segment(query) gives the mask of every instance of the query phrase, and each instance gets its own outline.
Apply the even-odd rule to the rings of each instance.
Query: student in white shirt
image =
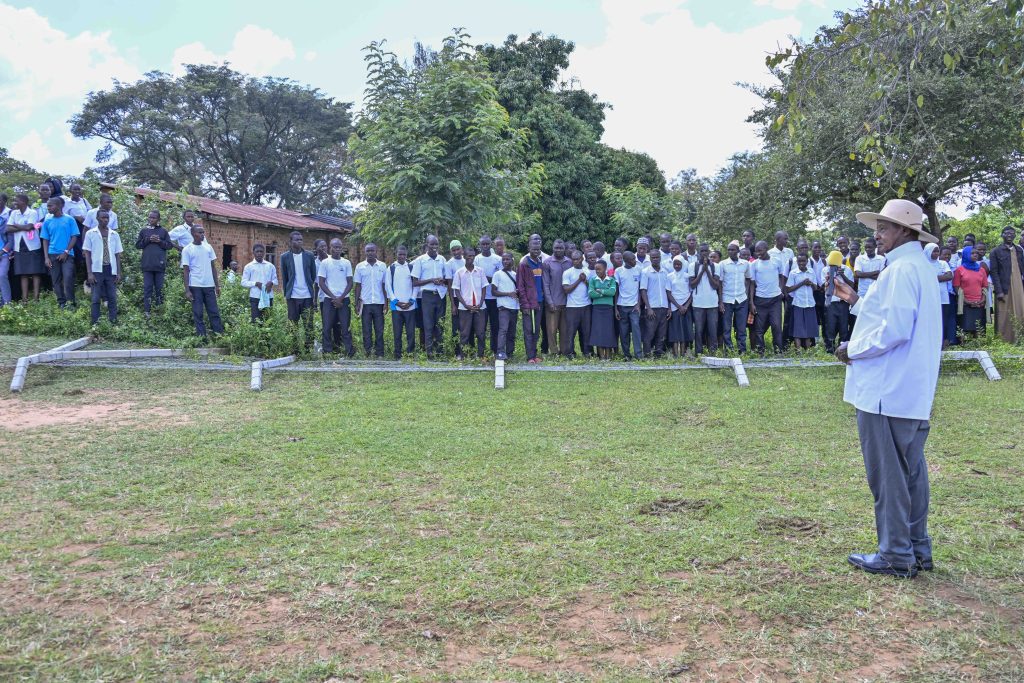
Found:
[[[789,273],[784,291],[792,298],[791,314],[793,318],[792,335],[798,348],[811,348],[817,335],[817,318],[814,310],[815,306],[814,292],[819,288],[820,283],[817,279],[813,270],[808,267],[808,256],[804,253],[800,253],[795,257],[796,265]]]
[[[255,243],[252,248],[253,260],[243,268],[241,279],[241,286],[249,288],[249,298],[251,318],[251,322],[255,323],[259,320],[266,320],[269,316],[273,300],[273,289],[278,283],[276,267],[265,259],[265,246],[261,243]]]
[[[458,240],[451,240],[449,247],[450,257],[445,264],[445,277],[450,301],[446,301],[446,306],[449,302],[452,310],[451,321],[451,332],[454,342],[456,356],[461,356],[461,346],[460,342],[461,332],[459,317],[460,312],[457,297],[452,286],[452,282],[457,271],[465,266],[465,260],[463,256],[463,244]]]
[[[690,279],[690,286],[693,292],[693,303],[695,330],[695,353],[699,355],[703,352],[703,345],[706,341],[710,351],[718,351],[718,317],[721,306],[721,281],[715,264],[711,261],[709,244],[700,244],[698,260],[690,264],[688,272]]]
[[[12,262],[14,275],[20,277],[22,299],[28,301],[30,294],[29,282],[32,286],[32,299],[38,302],[40,295],[41,277],[46,271],[40,232],[35,226],[41,222],[36,211],[28,206],[28,196],[20,192],[15,198],[14,208],[8,216],[7,231],[12,237]]]
[[[369,358],[371,351],[371,343],[375,358],[382,359],[384,355],[383,329],[384,325],[384,307],[387,300],[385,282],[388,269],[385,264],[377,259],[377,245],[370,243],[364,247],[365,260],[356,266],[353,280],[355,289],[356,311],[361,320],[364,353]]]
[[[220,334],[224,332],[217,301],[220,291],[218,276],[213,264],[216,259],[216,255],[213,249],[205,240],[205,232],[202,226],[197,225],[192,227],[193,243],[188,245],[182,250],[181,261],[186,298],[191,302],[196,333],[198,337],[206,338],[206,327],[204,323],[204,308],[209,318],[211,327],[214,333]]]
[[[396,259],[387,269],[385,280],[385,287],[391,313],[394,341],[394,360],[400,360],[402,356],[403,333],[406,341],[406,352],[412,354],[415,350],[415,316],[416,306],[415,289],[412,284],[412,263],[408,261],[408,249],[402,244],[395,249]]]
[[[493,275],[490,289],[497,303],[499,316],[498,333],[498,349],[496,355],[497,360],[507,360],[512,354],[515,348],[517,319],[520,307],[517,288],[517,271],[513,255],[506,251],[502,256],[502,268]]]
[[[432,359],[441,346],[443,334],[439,322],[443,319],[445,298],[447,291],[445,276],[445,260],[439,254],[439,239],[434,235],[428,235],[426,241],[427,252],[413,262],[413,285],[420,288],[420,303],[422,308],[424,335],[424,346],[428,359]]]
[[[850,306],[837,295],[834,294],[826,300],[826,315],[824,343],[828,352],[833,353],[839,343],[849,341],[850,329],[849,325],[850,311]],[[836,270],[836,282],[843,281],[851,288],[855,288],[853,270],[845,264]],[[831,279],[831,270],[827,270],[822,285],[828,292]]]
[[[113,200],[110,194],[104,193],[100,195],[99,207],[88,209],[83,218],[83,225],[87,228],[97,227],[98,223],[96,215],[99,210],[104,210],[108,211],[110,217],[109,228],[116,231],[119,227],[116,212],[113,211]],[[185,246],[189,243],[191,236],[186,234],[186,239]]]
[[[473,339],[476,338],[477,356],[482,359],[485,354],[485,343],[484,338],[486,319],[484,298],[489,285],[482,269],[476,268],[474,262],[477,251],[471,246],[466,246],[462,253],[466,265],[455,272],[452,282],[452,288],[458,301],[460,326],[460,346],[457,350],[457,360],[463,360],[462,347],[472,348]]]
[[[674,256],[671,251],[672,236],[668,233],[663,232],[659,236],[659,243],[662,268],[669,269]]]
[[[191,234],[192,228],[196,223],[194,210],[189,209],[182,212],[182,216],[183,220],[183,224],[177,226],[169,232],[170,240],[175,244],[178,249],[182,249],[191,243]]]
[[[349,358],[355,355],[350,328],[351,310],[348,295],[353,286],[354,275],[350,261],[342,256],[344,247],[341,238],[332,238],[329,247],[330,256],[317,263],[317,279],[320,291],[325,295],[320,305],[322,324],[322,349],[325,354],[340,352],[342,347]]]
[[[848,365],[843,399],[857,409],[857,425],[869,486],[873,496],[878,545],[874,553],[852,553],[847,561],[865,572],[912,578],[920,571],[933,569],[932,546],[927,527],[929,502],[928,469],[924,454],[940,364],[941,332],[940,306],[934,271],[922,250],[922,243],[936,240],[922,229],[923,213],[918,204],[905,200],[890,200],[879,214],[861,213],[856,218],[873,230],[885,249],[888,265],[863,300],[849,287],[837,283],[836,291],[858,316],[858,325],[849,342],[836,348],[836,357]]]
[[[814,293],[816,314],[820,335],[824,338],[825,308],[825,302],[824,291],[820,286],[824,281],[825,271],[827,267],[820,241],[814,241],[811,245],[809,263],[808,267],[812,270],[819,285],[818,289]]]
[[[660,253],[656,251],[649,255],[650,267],[643,271],[640,285],[641,297],[646,309],[647,326],[644,335],[643,347],[645,355],[649,355],[653,352],[656,358],[664,355],[668,318],[668,298],[667,294],[670,286],[667,271],[661,267]]]
[[[673,356],[677,358],[687,353],[689,344],[694,340],[694,327],[692,307],[692,292],[690,286],[690,278],[686,260],[681,253],[672,260],[673,271],[668,275],[669,285],[668,296],[670,305],[669,318],[667,329],[667,340],[672,346]]]
[[[864,242],[864,253],[857,256],[853,270],[856,281],[858,297],[864,298],[879,276],[885,265],[885,259],[876,253],[877,244],[874,238],[868,237]]]
[[[566,297],[565,311],[566,327],[562,342],[561,354],[571,359],[575,356],[575,341],[577,334],[582,333],[581,351],[585,354],[588,345],[591,322],[591,304],[588,287],[588,283],[591,273],[584,264],[584,254],[578,250],[571,252],[572,266],[562,273],[561,287]]]
[[[782,264],[777,260],[769,257],[767,243],[763,240],[757,242],[755,246],[756,259],[749,266],[748,277],[754,282],[754,296],[752,310],[755,316],[755,322],[753,346],[759,353],[764,354],[765,350],[764,336],[767,329],[771,327],[773,347],[777,353],[782,351],[782,302],[783,298],[782,287],[785,283]]]
[[[502,269],[502,258],[491,249],[492,243],[490,236],[484,235],[479,238],[477,254],[475,258],[475,267],[481,269],[490,283],[496,273]],[[487,325],[487,331],[490,341],[490,347],[492,354],[497,354],[497,349],[499,318],[497,302],[491,289],[489,289],[485,297]]]
[[[628,250],[622,253],[623,265],[615,268],[614,277],[617,284],[615,307],[615,317],[618,322],[619,342],[624,359],[628,361],[634,358],[641,359],[645,356],[642,345],[642,331],[640,323],[641,300],[640,291],[642,271],[633,252]]]
[[[120,284],[122,272],[120,255],[124,250],[118,233],[108,228],[109,213],[102,210],[97,214],[98,226],[88,230],[85,236],[82,249],[88,270],[87,281],[91,288],[91,325],[97,325],[100,316],[101,300],[105,298],[108,304],[108,319],[113,324],[117,322],[118,312],[116,284]]]
[[[747,323],[749,312],[749,300],[748,293],[750,281],[747,276],[750,268],[750,262],[739,258],[740,245],[734,241],[727,246],[727,258],[717,265],[722,285],[722,297],[724,322],[723,326],[725,346],[729,351],[733,349],[732,336],[735,331],[737,347],[740,353],[747,352]]]

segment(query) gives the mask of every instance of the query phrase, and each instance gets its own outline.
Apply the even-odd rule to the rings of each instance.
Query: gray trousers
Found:
[[[69,302],[74,308],[76,304],[75,291],[75,270],[74,259],[68,255],[63,262],[58,261],[58,254],[50,254],[51,264],[50,273],[53,289],[56,295],[59,307],[64,308]]]
[[[929,503],[929,484],[924,448],[929,431],[929,422],[868,413],[857,410],[858,430],[868,483],[873,495],[879,555],[894,565],[909,566],[915,564],[915,558],[928,559],[932,557],[931,540],[927,532],[927,519]]]

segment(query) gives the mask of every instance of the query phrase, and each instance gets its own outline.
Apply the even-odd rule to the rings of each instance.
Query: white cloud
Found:
[[[295,59],[297,53],[291,40],[281,37],[270,30],[251,24],[244,27],[235,34],[231,49],[225,54],[219,55],[199,42],[190,43],[177,48],[172,57],[172,73],[179,75],[184,74],[184,64],[219,64],[225,61],[235,70],[259,76],[265,75],[283,62]],[[315,53],[310,51],[304,55],[308,62]]]
[[[11,157],[24,161],[33,167],[39,169],[45,169],[52,163],[53,157],[52,152],[44,140],[42,135],[36,129],[32,129],[25,135],[10,145],[9,153]]]
[[[754,0],[755,6],[768,6],[781,11],[793,11],[805,4],[817,7],[825,7],[824,0]]]
[[[113,79],[134,80],[140,76],[139,70],[118,53],[110,40],[110,32],[94,33],[87,30],[73,37],[53,27],[32,8],[18,9],[0,2],[0,26],[8,27],[0,43],[0,87],[7,95],[5,105],[17,121],[27,121],[40,107],[60,101],[72,103],[75,111],[88,91],[109,88]],[[64,67],[74,65],[73,78],[67,74]]]
[[[801,23],[792,17],[770,21],[737,33],[726,32],[712,24],[697,26],[688,10],[678,7],[678,0],[644,0],[628,3],[606,0],[601,7],[608,23],[605,42],[592,47],[578,46],[566,75],[578,77],[583,87],[615,105],[606,115],[604,143],[646,152],[656,159],[669,179],[685,168],[694,167],[703,174],[709,174],[724,166],[732,153],[760,148],[760,141],[753,127],[744,121],[760,99],[734,83],[768,83],[772,79],[764,64],[765,55],[800,32]]]
[[[304,53],[304,60],[308,62],[314,61],[317,57],[317,53],[313,50],[309,50]]]

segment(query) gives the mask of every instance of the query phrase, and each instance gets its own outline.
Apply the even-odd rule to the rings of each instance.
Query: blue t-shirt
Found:
[[[49,240],[48,254],[52,255],[59,254],[67,250],[71,237],[79,235],[79,229],[76,221],[70,216],[63,215],[59,217],[50,217],[45,220],[42,227],[41,238]]]

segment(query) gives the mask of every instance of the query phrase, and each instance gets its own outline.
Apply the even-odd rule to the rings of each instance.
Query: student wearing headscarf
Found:
[[[987,323],[987,311],[988,271],[974,245],[963,247],[961,258],[961,263],[954,273],[953,284],[958,292],[957,313],[962,315],[964,332],[975,338],[979,332],[984,334]]]
[[[925,255],[936,272],[939,292],[939,299],[942,306],[942,326],[943,330],[942,343],[942,349],[946,348],[954,341],[956,332],[955,307],[950,300],[949,287],[954,275],[947,262],[940,258],[940,247],[936,244],[930,243],[925,245],[924,250]]]

